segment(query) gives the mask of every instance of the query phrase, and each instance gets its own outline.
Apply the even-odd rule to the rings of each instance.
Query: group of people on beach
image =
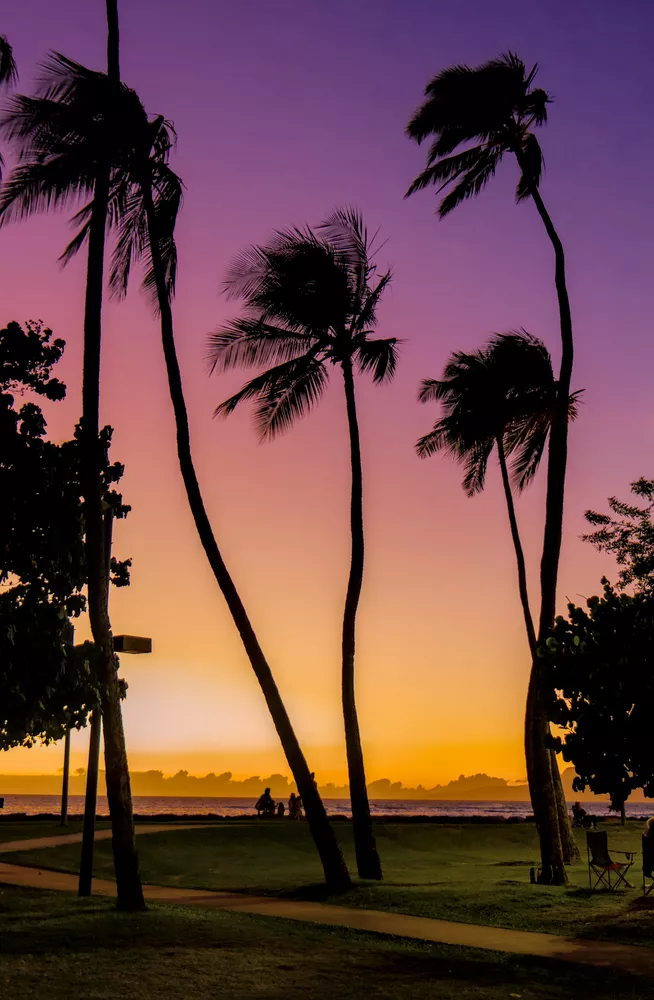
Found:
[[[273,799],[270,792],[270,788],[266,788],[264,792],[256,802],[255,807],[258,815],[269,818],[274,817],[283,818],[287,810],[284,802],[281,800],[276,803]],[[300,820],[303,816],[303,805],[301,797],[292,792],[290,795],[288,805],[288,818],[294,820]]]

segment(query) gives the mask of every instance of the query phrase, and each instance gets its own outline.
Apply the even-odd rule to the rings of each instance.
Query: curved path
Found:
[[[584,964],[654,978],[654,949],[609,942],[578,939],[556,935],[425,918],[390,912],[346,907],[316,902],[308,902],[224,892],[151,885],[143,885],[146,901],[182,905],[192,905],[302,921],[449,945],[469,947]],[[0,883],[26,887],[77,892],[77,875],[0,862]],[[12,842],[0,847],[2,851],[58,845],[81,840],[79,834]],[[93,879],[93,893],[102,896],[115,896],[115,883],[111,880]],[[139,834],[185,828],[179,824],[140,827]],[[109,830],[97,832],[96,837],[105,839],[112,834]]]

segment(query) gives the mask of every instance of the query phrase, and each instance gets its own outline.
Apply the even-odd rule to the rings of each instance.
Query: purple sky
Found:
[[[466,769],[521,774],[520,726],[528,666],[505,516],[495,474],[483,498],[464,500],[459,471],[442,458],[420,463],[412,453],[413,443],[434,421],[437,412],[414,402],[419,379],[438,376],[449,351],[478,347],[491,332],[522,326],[544,338],[558,359],[558,332],[550,247],[531,203],[514,206],[515,165],[508,160],[486,192],[439,223],[432,192],[403,201],[403,195],[425,154],[403,137],[403,128],[432,74],[454,62],[478,63],[510,48],[541,67],[538,83],[555,97],[541,140],[547,164],[542,193],[565,243],[577,349],[573,386],[585,389],[584,404],[573,432],[560,598],[592,593],[614,566],[578,541],[586,507],[602,508],[609,494],[627,495],[630,480],[651,473],[653,354],[651,327],[652,196],[651,55],[654,9],[650,3],[568,2],[306,2],[177,3],[121,0],[122,78],[137,89],[150,111],[174,120],[180,139],[175,165],[188,188],[177,234],[181,258],[175,320],[200,472],[219,536],[306,743],[323,774],[342,777],[338,681],[338,628],[347,569],[347,449],[340,387],[336,385],[314,415],[275,444],[257,447],[248,413],[216,425],[210,412],[242,378],[208,380],[203,362],[206,334],[234,309],[220,298],[219,284],[232,253],[278,226],[319,220],[336,204],[355,203],[388,240],[379,261],[392,263],[395,279],[380,311],[379,334],[406,338],[397,379],[389,389],[360,386],[369,555],[359,633],[359,696],[371,775],[435,782]],[[117,536],[118,553],[134,557],[133,587],[113,598],[115,629],[153,634],[156,652],[147,664],[125,664],[131,685],[125,713],[133,762],[169,760],[197,769],[282,766],[274,734],[224,608],[198,548],[179,482],[156,326],[135,288],[125,305],[110,303],[106,311],[103,416],[116,427],[114,455],[128,464],[123,487],[135,510]],[[64,365],[71,395],[50,423],[55,435],[69,435],[78,410],[83,261],[62,272],[55,261],[67,234],[62,219],[40,219],[1,232],[3,320],[41,317],[70,343]],[[14,45],[23,90],[29,90],[38,60],[51,48],[101,68],[105,47],[103,2],[26,0],[5,10],[0,27]],[[543,476],[518,506],[535,586],[542,525]],[[7,767],[50,766],[34,752],[7,757]]]

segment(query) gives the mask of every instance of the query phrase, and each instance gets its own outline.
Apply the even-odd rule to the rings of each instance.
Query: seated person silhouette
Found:
[[[273,816],[275,812],[275,803],[270,794],[270,788],[266,788],[264,792],[260,797],[255,805],[255,808],[259,816]]]
[[[285,813],[285,806],[283,801],[279,801],[276,808],[278,818],[283,818]]]

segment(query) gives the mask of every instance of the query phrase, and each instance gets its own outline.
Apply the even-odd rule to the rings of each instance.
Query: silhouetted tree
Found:
[[[552,689],[559,694],[550,707],[550,719],[564,730],[562,749],[564,759],[573,763],[577,775],[573,781],[573,788],[581,792],[588,786],[595,794],[609,794],[612,809],[621,813],[624,822],[624,804],[634,789],[642,788],[646,796],[654,797],[654,752],[651,736],[654,688],[654,598],[650,592],[634,595],[620,594],[603,578],[604,595],[586,600],[588,611],[569,603],[567,618],[557,617],[553,631],[541,653]]]
[[[654,480],[641,478],[631,484],[631,493],[646,502],[644,508],[634,503],[627,503],[614,497],[609,498],[608,503],[611,514],[603,514],[588,510],[585,515],[586,520],[596,529],[583,537],[600,551],[612,553],[620,567],[618,587],[623,590],[632,585],[637,592],[654,596],[654,525],[651,512],[654,508]]]
[[[419,439],[416,446],[419,457],[427,457],[443,450],[465,466],[463,487],[469,498],[482,491],[485,483],[488,460],[496,449],[517,563],[520,600],[531,654],[536,656],[537,642],[528,596],[525,560],[516,517],[512,486],[518,492],[522,492],[533,478],[541,461],[550,427],[556,396],[556,386],[549,352],[542,341],[522,330],[494,336],[483,349],[467,353],[456,351],[446,363],[441,380],[424,379],[418,397],[421,402],[440,402],[443,414],[430,432]],[[571,419],[577,414],[575,393],[570,402]],[[511,475],[506,459],[511,457]]]
[[[375,383],[391,379],[396,367],[397,339],[371,339],[380,298],[391,279],[390,271],[377,275],[373,261],[374,245],[359,213],[349,208],[335,211],[316,231],[306,227],[277,232],[268,244],[246,249],[234,260],[225,286],[231,296],[244,298],[248,312],[211,336],[209,354],[212,370],[224,371],[237,366],[260,367],[272,364],[216,409],[217,414],[227,416],[244,400],[254,399],[256,422],[262,438],[271,438],[287,428],[317,402],[326,387],[331,367],[339,366],[343,374],[350,442],[352,477],[351,506],[351,565],[345,603],[342,636],[342,698],[357,867],[361,877],[379,879],[383,875],[372,828],[354,687],[355,635],[357,609],[362,586],[364,559],[361,454],[354,385],[354,371],[371,374]]]
[[[120,295],[126,292],[133,262],[143,257],[145,261],[144,288],[151,294],[160,317],[162,342],[176,426],[178,458],[189,504],[200,539],[214,575],[225,598],[263,693],[305,807],[306,816],[323,865],[326,882],[332,890],[341,891],[349,887],[351,882],[342,854],[268,663],[263,653],[244,606],[220,553],[204,504],[192,457],[187,412],[175,343],[171,300],[174,292],[177,264],[174,228],[182,196],[182,182],[169,166],[169,156],[174,140],[173,127],[160,116],[149,122],[141,106],[140,142],[135,145],[129,168],[110,191],[110,210],[118,231],[110,278],[111,287]],[[77,250],[85,238],[84,227],[69,248],[69,256]],[[90,206],[78,214],[88,228],[90,220]]]
[[[544,642],[554,622],[562,531],[568,431],[568,405],[573,362],[572,322],[566,282],[563,245],[544,204],[539,188],[544,162],[534,129],[546,123],[548,92],[533,87],[537,66],[528,71],[518,56],[510,52],[479,66],[456,65],[439,73],[427,84],[424,103],[416,110],[407,127],[407,134],[419,143],[432,136],[426,168],[414,181],[407,195],[436,184],[439,191],[450,188],[440,202],[439,213],[442,218],[464,200],[478,194],[492,178],[505,155],[510,154],[516,157],[521,174],[516,191],[517,199],[532,198],[554,249],[555,279],[559,308],[562,351],[556,402],[552,416],[549,447],[545,527],[541,569],[541,604],[537,638]],[[566,881],[561,841],[572,837],[560,777],[550,753],[551,738],[544,693],[541,689],[538,660],[533,660],[527,701],[525,744],[530,791],[539,832],[541,852],[541,880],[558,884]]]
[[[4,508],[0,527],[0,748],[58,740],[72,727],[85,726],[89,709],[98,702],[99,692],[92,644],[71,648],[69,621],[85,609],[86,561],[84,547],[82,489],[82,461],[79,432],[74,440],[56,444],[46,439],[46,420],[40,407],[30,400],[17,407],[15,400],[28,392],[55,401],[63,399],[67,387],[50,373],[63,351],[65,343],[40,324],[27,323],[24,330],[15,321],[0,331],[0,494]],[[117,463],[103,469],[103,496],[120,517],[129,511],[111,485],[122,477],[123,467]],[[128,583],[128,564],[113,562],[115,582]],[[108,444],[111,431],[106,427],[103,432]]]
[[[101,684],[106,776],[119,909],[143,909],[144,902],[138,868],[129,777],[120,701],[120,688],[108,609],[107,556],[103,529],[101,471],[107,459],[99,429],[99,399],[105,240],[110,190],[123,169],[135,141],[128,128],[134,117],[132,109],[136,96],[120,83],[118,69],[118,38],[115,0],[107,0],[109,75],[91,71],[59,54],[52,54],[45,63],[36,97],[15,97],[1,123],[4,134],[16,144],[20,160],[0,194],[0,223],[51,208],[60,208],[81,197],[92,197],[91,216],[88,225],[88,255],[84,321],[82,441],[84,445],[84,494],[89,616],[98,658],[99,679]]]
[[[17,69],[13,54],[13,50],[6,36],[0,34],[0,86],[10,86],[17,81],[18,77]],[[4,165],[4,160],[0,152],[0,179],[2,176],[2,169]]]

